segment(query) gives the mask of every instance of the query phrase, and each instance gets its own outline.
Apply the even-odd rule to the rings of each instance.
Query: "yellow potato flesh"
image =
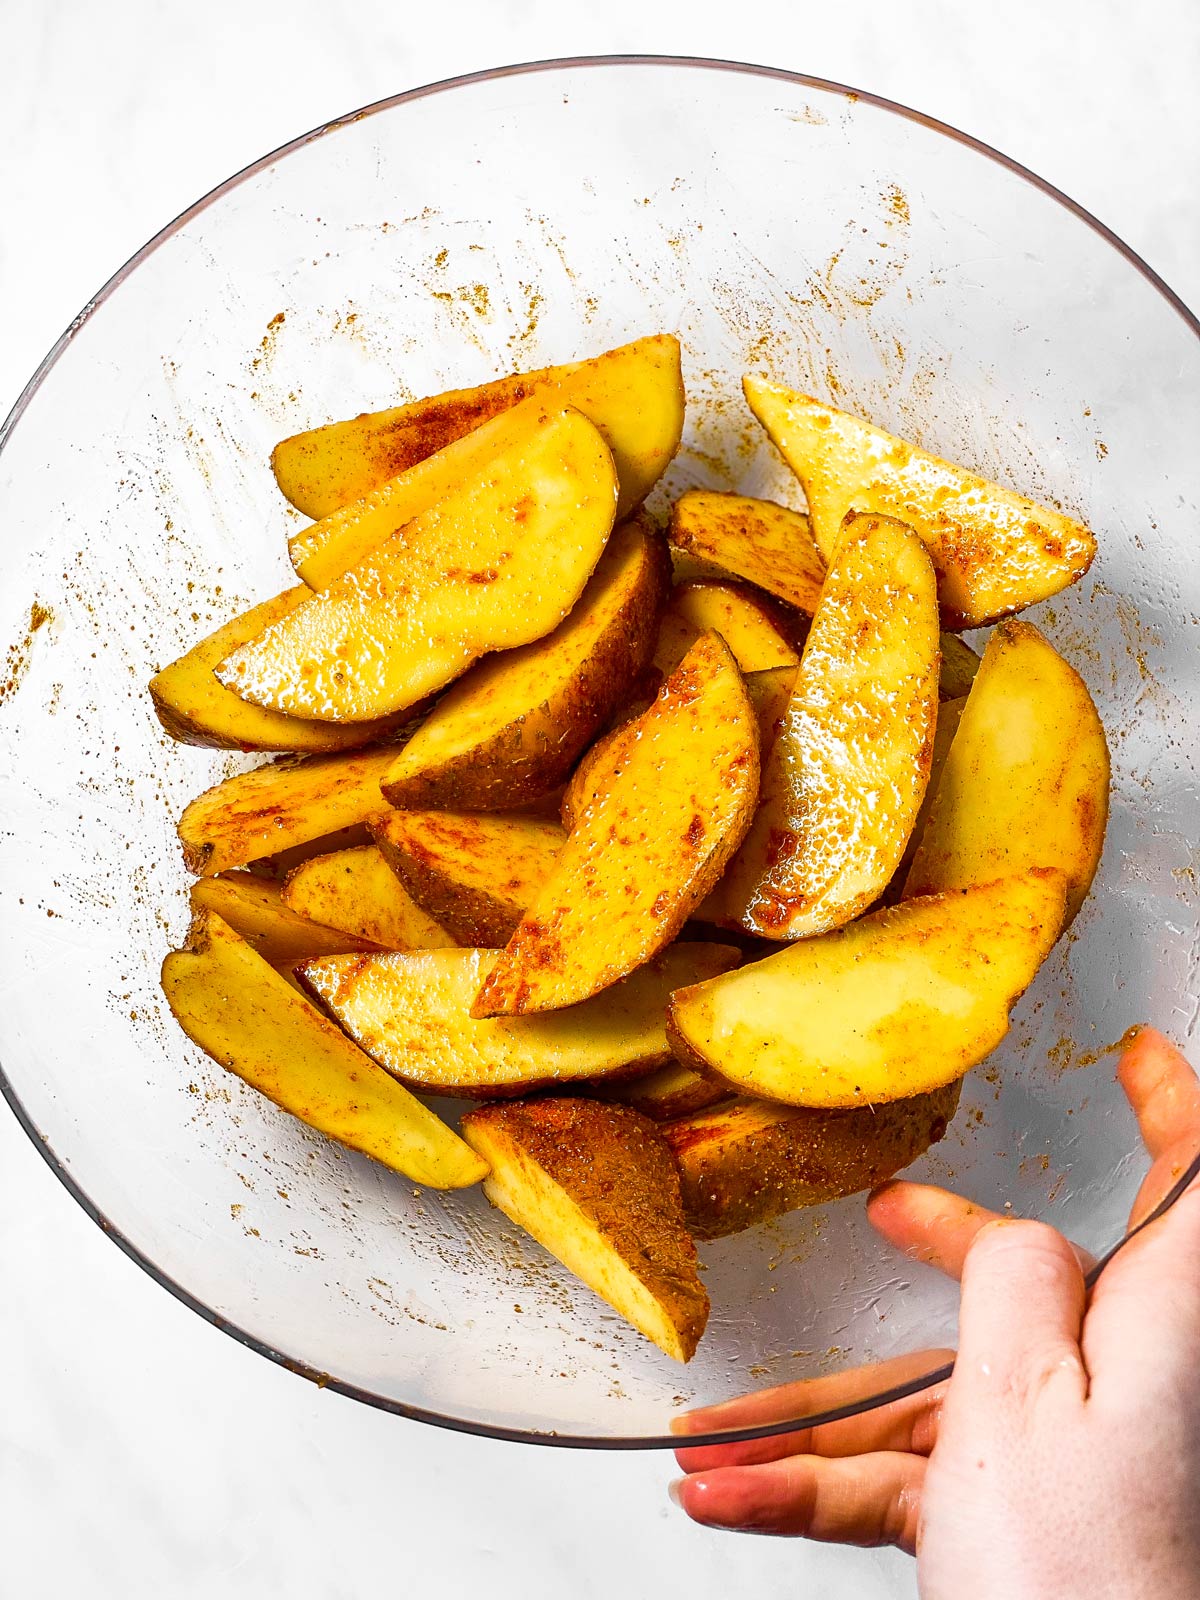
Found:
[[[931,755],[928,781],[917,816],[893,881],[897,889],[902,885],[923,836],[941,778],[966,702],[965,698],[945,701],[939,705],[937,723]]]
[[[660,333],[583,361],[508,376],[477,387],[454,391],[301,433],[279,443],[271,461],[280,492],[304,514],[321,519],[367,494],[533,395],[550,395],[582,412],[599,430],[613,454],[620,480],[619,516],[626,516],[643,500],[676,451],[683,427],[684,401],[678,340]]]
[[[795,1105],[833,1108],[895,1100],[930,1091],[958,1078],[987,1055],[1006,1034],[1010,1007],[1029,984],[1059,935],[1067,885],[1064,874],[1041,870],[987,884],[911,901],[864,917],[846,928],[812,939],[672,997],[669,1031],[673,1047],[684,1064],[714,1073],[743,1093]]]
[[[942,657],[939,680],[939,696],[944,701],[962,699],[968,694],[980,664],[980,657],[958,635],[942,632],[940,643]]]
[[[677,1061],[672,1061],[645,1077],[630,1081],[596,1085],[588,1092],[626,1104],[655,1121],[666,1121],[685,1117],[729,1098],[732,1091],[723,1083],[685,1067]]]
[[[391,870],[417,903],[449,930],[459,944],[474,947],[500,946],[509,939],[552,870],[567,836],[561,827],[551,820],[525,815],[393,811],[380,816],[372,822],[372,834]]]
[[[1084,681],[1033,626],[1011,620],[993,632],[946,758],[904,890],[905,897],[968,886],[1035,866],[1056,867],[1068,875],[1067,919],[1074,916],[1091,886],[1103,846],[1109,801],[1109,756],[1103,727]]]
[[[658,618],[669,581],[669,566],[662,540],[635,522],[617,528],[577,604],[555,631],[520,649],[498,653],[477,664],[445,695],[398,755],[381,784],[385,798],[398,807],[446,806],[471,810],[504,810],[540,797],[563,783],[581,750],[606,722],[648,662],[654,646]]]
[[[289,969],[302,959],[329,954],[370,950],[380,946],[368,936],[346,931],[290,907],[284,900],[282,885],[242,871],[199,879],[190,886],[189,899],[195,912],[212,911],[272,966]]]
[[[394,755],[394,749],[375,747],[367,750],[272,763],[223,781],[194,799],[184,811],[177,827],[188,869],[198,875],[211,875],[291,848],[361,822],[387,809],[378,785]]]
[[[890,519],[863,517],[850,528],[829,571],[781,729],[765,765],[761,801],[750,830],[718,893],[723,912],[749,932],[780,940],[810,936],[845,924],[869,907],[893,876],[913,827],[926,787],[937,711],[938,633],[935,582],[928,556],[914,533]]]
[[[406,524],[350,571],[230,655],[217,667],[218,680],[244,698],[286,713],[333,721],[359,721],[402,711],[457,677],[483,653],[529,643],[554,629],[575,603],[603,550],[612,526],[616,487],[611,455],[594,427],[579,412],[542,410],[532,425],[527,443],[462,481],[455,493]]]
[[[492,1167],[484,1191],[491,1201],[664,1352],[680,1362],[691,1358],[707,1321],[710,1304],[697,1270],[696,1251],[684,1221],[678,1177],[670,1153],[653,1127],[627,1108],[581,1099],[555,1098],[471,1111],[463,1120],[464,1135]]]
[[[307,586],[298,585],[230,620],[152,678],[148,687],[159,719],[170,735],[181,742],[220,748],[308,753],[349,749],[374,742],[393,729],[399,718],[337,725],[289,716],[247,702],[217,681],[213,671],[228,654],[292,612],[311,595]]]
[[[374,844],[315,857],[292,870],[281,890],[283,903],[300,915],[353,935],[385,949],[433,949],[454,946],[455,940],[411,898]]]
[[[368,1155],[417,1182],[441,1188],[465,1187],[481,1180],[488,1167],[455,1133],[372,1061],[213,912],[203,912],[193,928],[190,948],[167,955],[162,968],[162,985],[171,1010],[188,1036],[216,1061],[285,1110],[321,1132]]]
[[[481,988],[473,1013],[478,1016],[550,1010],[586,999],[637,967],[667,945],[714,884],[749,824],[758,792],[759,760],[757,726],[742,677],[720,637],[708,633],[691,649],[645,714],[622,728],[610,752],[611,784],[581,812],[550,874]]]
[[[720,633],[743,673],[797,665],[801,654],[787,634],[782,619],[765,598],[758,596],[744,585],[696,579],[679,585],[673,590],[662,617],[653,663],[664,676],[671,673],[698,639],[711,630]]]
[[[672,506],[669,536],[673,545],[777,596],[811,616],[816,607],[827,566],[813,539],[807,515],[775,503],[742,495],[690,489]]]
[[[1057,593],[1087,572],[1095,553],[1095,537],[1080,523],[930,454],[860,419],[765,379],[746,376],[744,387],[748,404],[803,485],[817,545],[826,559],[832,562],[847,514],[870,511],[909,523],[926,544],[939,575],[939,594],[945,626],[957,630],[981,625]]]
[[[675,987],[728,969],[739,957],[730,947],[716,944],[678,944],[603,994],[554,1015],[476,1019],[471,1015],[472,1000],[495,955],[495,951],[454,949],[324,958],[301,965],[299,977],[365,1051],[403,1083],[423,1091],[480,1098],[527,1093],[537,1087],[649,1070],[670,1057],[665,1033],[667,1000]]]

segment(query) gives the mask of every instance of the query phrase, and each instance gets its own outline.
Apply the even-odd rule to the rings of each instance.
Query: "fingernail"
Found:
[[[682,1486],[685,1480],[681,1478],[677,1478],[668,1482],[667,1492],[671,1502],[677,1507],[683,1510],[682,1493]]]

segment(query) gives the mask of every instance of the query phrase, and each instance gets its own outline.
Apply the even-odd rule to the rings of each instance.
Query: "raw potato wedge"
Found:
[[[372,1061],[213,912],[204,911],[194,924],[187,949],[168,954],[162,967],[162,987],[174,1016],[187,1035],[217,1062],[306,1124],[420,1183],[440,1188],[466,1187],[484,1177],[488,1165],[429,1110]]]
[[[729,970],[740,956],[727,945],[680,943],[599,996],[553,1015],[475,1020],[470,1013],[472,1001],[496,951],[455,949],[327,957],[300,965],[296,974],[363,1049],[405,1085],[430,1093],[476,1098],[508,1097],[563,1083],[648,1072],[670,1058],[665,1034],[667,1001],[675,987]]]
[[[384,796],[397,807],[437,807],[489,811],[509,809],[543,796],[564,782],[582,749],[595,737],[648,663],[654,647],[658,620],[670,581],[669,559],[662,539],[634,520],[617,528],[572,613],[551,633],[527,646],[487,657],[453,686],[401,751],[381,783]]]
[[[613,781],[614,767],[620,763],[626,747],[618,740],[619,726],[595,744],[583,757],[567,785],[562,797],[560,812],[563,826],[569,830],[577,817]],[[779,732],[791,694],[797,669],[792,665],[743,674],[759,733],[760,760],[764,765]]]
[[[553,1098],[478,1109],[463,1118],[463,1135],[492,1169],[483,1189],[491,1203],[522,1228],[667,1355],[686,1363],[694,1352],[707,1322],[710,1301],[698,1275],[695,1247],[684,1222],[678,1172],[654,1124],[626,1107],[573,1098]]]
[[[725,916],[752,933],[781,941],[809,936],[849,923],[878,898],[896,870],[926,790],[936,719],[939,650],[935,578],[926,550],[910,529],[890,519],[864,515],[849,527],[827,578],[780,732],[765,766],[761,802],[749,834],[721,886],[718,899]]]
[[[374,747],[367,750],[275,762],[225,780],[200,795],[187,806],[177,826],[186,864],[195,875],[212,875],[360,823],[386,809],[378,784],[395,754],[393,747]]]
[[[372,844],[313,858],[292,870],[281,889],[283,903],[295,913],[388,949],[433,949],[453,946],[456,940],[412,899],[388,865],[377,846]]]
[[[281,884],[237,871],[199,879],[190,886],[190,903],[195,913],[212,911],[272,966],[289,969],[303,959],[329,954],[363,952],[380,948],[379,942],[323,924],[289,907],[284,901]]]
[[[991,622],[1061,591],[1088,571],[1096,549],[1094,535],[1078,522],[927,453],[863,420],[760,377],[744,378],[746,401],[803,485],[817,546],[828,561],[834,560],[845,518],[852,512],[871,512],[899,519],[910,525],[926,544],[939,576],[939,597],[945,626],[955,631]]]
[[[686,492],[672,505],[669,532],[672,545],[776,595],[810,616],[815,611],[827,565],[814,541],[807,515],[776,503],[729,493],[695,489]]]
[[[919,1096],[851,1110],[827,1111],[740,1098],[659,1127],[679,1166],[685,1218],[692,1235],[707,1239],[729,1235],[802,1207],[820,1204],[871,1188],[897,1174],[943,1136],[957,1107],[962,1081],[958,1081]]]
[[[216,670],[219,681],[245,699],[286,713],[337,722],[393,715],[443,687],[489,650],[515,648],[552,631],[576,602],[609,539],[617,490],[611,455],[596,429],[578,412],[542,410],[527,442],[461,482],[456,492],[406,524],[350,571],[224,659]]]
[[[658,1123],[685,1117],[730,1098],[731,1092],[726,1085],[673,1061],[647,1076],[634,1080],[590,1085],[588,1092],[600,1098],[618,1100]]]
[[[943,770],[955,737],[966,701],[966,697],[956,700],[943,701],[939,706],[931,757],[928,781],[915,822],[893,880],[894,887],[902,885],[923,836]]]
[[[666,678],[701,636],[710,630],[721,634],[743,673],[799,664],[800,653],[790,636],[787,622],[768,596],[759,594],[745,584],[696,579],[677,585],[671,594],[661,621],[652,665]]]
[[[505,945],[552,870],[567,836],[554,821],[526,815],[396,811],[379,816],[372,824],[373,836],[386,862],[413,899],[448,930],[460,945],[482,948]]]
[[[969,692],[980,664],[980,657],[958,635],[944,632],[940,635],[941,662],[939,684],[939,696],[944,701],[963,699]]]
[[[403,718],[336,725],[294,717],[248,703],[220,684],[213,669],[231,652],[295,610],[311,593],[305,585],[298,585],[228,621],[151,679],[148,687],[159,720],[170,735],[183,743],[229,749],[314,753],[349,749],[375,742],[396,728]]]
[[[713,1073],[742,1093],[790,1104],[822,1108],[851,1107],[901,1099],[953,1082],[986,1056],[1007,1033],[1009,1010],[1031,981],[1059,935],[1068,884],[1063,873],[1040,869],[988,884],[914,900],[869,915],[835,933],[804,941],[730,974],[673,995],[668,1030],[677,1059],[697,1070]],[[330,957],[333,962],[376,958]]]
[[[748,826],[758,795],[759,759],[757,726],[742,677],[725,643],[708,633],[691,649],[647,712],[621,729],[613,752],[613,782],[578,818],[550,874],[481,988],[472,1013],[479,1017],[551,1010],[584,1000],[641,965],[668,944],[716,882]]]
[[[458,390],[305,432],[282,441],[272,454],[272,465],[280,491],[302,513],[320,519],[367,494],[531,395],[550,396],[581,411],[599,430],[613,454],[620,480],[619,516],[626,516],[643,500],[676,452],[683,427],[684,399],[678,339],[664,333],[641,339],[584,361],[511,375],[474,388]]]
[[[1002,623],[992,635],[948,752],[904,890],[905,897],[965,887],[1036,866],[1059,868],[1070,879],[1065,918],[1073,918],[1091,887],[1103,847],[1109,803],[1110,761],[1103,727],[1084,681],[1035,628],[1020,620]]]

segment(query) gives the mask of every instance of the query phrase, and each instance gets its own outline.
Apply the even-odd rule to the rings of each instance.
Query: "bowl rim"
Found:
[[[835,81],[787,69],[720,58],[628,53],[559,57],[514,63],[441,79],[381,99],[324,122],[245,165],[179,213],[126,260],[85,304],[43,357],[0,426],[0,453],[48,374],[79,331],[141,263],[182,228],[244,182],[286,156],[346,127],[382,112],[438,94],[511,77],[585,69],[617,67],[677,68],[733,73],[800,86],[862,102],[923,127],[981,155],[1045,194],[1102,238],[1156,290],[1199,340],[1200,319],[1154,269],[1107,225],[1049,181],[992,146],[954,126],[897,101]],[[518,1428],[450,1415],[390,1398],[313,1368],[235,1324],[198,1299],[148,1257],[93,1202],[37,1128],[0,1061],[0,1094],[49,1168],[92,1221],[153,1280],[199,1316],[246,1347],[315,1384],[397,1416],[472,1435],[518,1443],[605,1450],[678,1449],[748,1441],[833,1422],[888,1405],[947,1379],[954,1362],[941,1364],[922,1375],[841,1407],[760,1426],[685,1435],[597,1436]],[[1085,1278],[1090,1288],[1111,1259],[1141,1230],[1166,1212],[1200,1173],[1200,1151],[1157,1207],[1097,1261]]]

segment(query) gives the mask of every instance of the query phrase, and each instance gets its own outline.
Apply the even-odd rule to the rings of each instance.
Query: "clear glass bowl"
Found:
[[[1,1051],[12,1108],[81,1204],[158,1280],[218,1326],[293,1369],[402,1414],[509,1437],[628,1446],[661,1444],[681,1407],[954,1341],[956,1289],[874,1238],[859,1196],[702,1248],[714,1315],[697,1357],[683,1369],[655,1351],[474,1194],[423,1193],[289,1120],[193,1049],[170,1019],[157,986],[160,957],[187,929],[186,879],[172,826],[186,800],[248,759],[175,745],[160,732],[144,688],[150,674],[225,617],[288,582],[284,536],[293,524],[267,469],[271,444],[301,427],[510,370],[585,355],[662,328],[681,335],[690,405],[685,443],[656,499],[697,482],[797,500],[798,492],[739,399],[741,372],[761,368],[1083,517],[1100,535],[1100,556],[1088,580],[1035,615],[1089,681],[1112,741],[1115,787],[1107,847],[1092,898],[1017,1010],[1008,1040],[967,1082],[962,1111],[916,1174],[1057,1224],[1098,1253],[1118,1239],[1145,1159],[1104,1047],[1145,1018],[1184,1038],[1197,1018],[1197,626],[1200,621],[1200,345],[1196,323],[1145,266],[1073,204],[994,153],[900,108],[798,76],[704,61],[574,61],[508,69],[399,96],[303,137],[230,180],[164,230],[84,310],[35,375],[3,434],[0,639],[11,646],[0,702]],[[918,1383],[931,1361],[917,1356],[891,1372]]]

